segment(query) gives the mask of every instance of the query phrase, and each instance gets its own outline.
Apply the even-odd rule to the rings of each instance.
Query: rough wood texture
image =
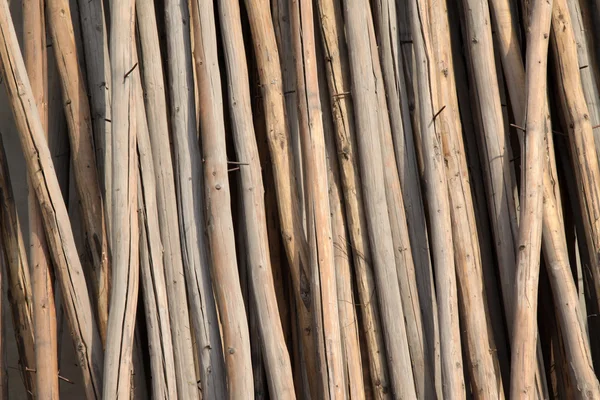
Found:
[[[76,186],[79,198],[86,254],[90,260],[94,278],[93,285],[96,295],[95,303],[97,308],[96,314],[101,335],[105,342],[108,316],[108,306],[110,279],[109,262],[109,250],[102,196],[97,172],[88,95],[78,61],[75,39],[68,0],[47,0],[48,23],[53,40],[53,47],[56,57],[62,88],[65,114],[67,118]]]
[[[40,205],[49,246],[63,294],[66,314],[80,362],[86,396],[89,399],[101,399],[103,355],[101,340],[93,317],[94,313],[91,304],[78,255],[65,204],[62,197],[41,123],[18,43],[7,2],[1,2],[0,7],[0,50],[6,86],[25,158],[29,175],[34,187]]]
[[[325,68],[335,129],[335,142],[338,155],[335,162],[339,162],[342,188],[343,188],[346,218],[357,282],[364,331],[368,352],[369,370],[374,392],[379,399],[388,396],[389,381],[386,360],[382,358],[384,345],[379,314],[379,304],[375,301],[371,301],[375,286],[373,274],[369,264],[371,258],[368,237],[358,163],[352,99],[350,92],[350,74],[347,50],[343,29],[343,19],[340,1],[318,0],[319,16],[325,61]],[[334,235],[335,243],[338,235]]]
[[[242,399],[254,391],[250,343],[248,323],[241,290],[236,254],[229,183],[221,79],[218,62],[217,37],[212,0],[192,0],[192,23],[194,34],[194,57],[199,97],[200,134],[204,168],[204,192],[206,204],[206,228],[208,235],[211,260],[211,276],[213,280],[216,300],[219,312],[226,367],[228,395],[230,399]]]
[[[190,19],[187,1],[177,0],[166,0],[165,7],[168,59],[169,85],[172,136],[174,147],[176,188],[181,244],[193,329],[199,354],[202,395],[211,398],[224,398],[226,393],[224,364],[216,309],[210,280],[208,259],[204,229],[202,182],[203,169],[198,142],[193,93],[192,59],[189,28]],[[187,386],[178,388],[181,397],[193,399],[198,397],[193,367],[188,363],[193,360],[188,355],[187,364],[180,363],[180,367],[186,369],[177,371],[177,375],[188,377],[180,383]]]
[[[135,17],[135,0],[119,1],[111,3],[111,23],[112,27],[110,48],[112,56],[111,62],[113,118],[112,126],[114,134],[112,138],[112,186],[113,190],[112,203],[111,246],[113,253],[113,261],[112,280],[113,284],[107,333],[103,393],[105,399],[127,399],[131,398],[133,360],[133,348],[139,284],[139,232],[137,210],[137,187],[138,173],[136,147],[136,93],[134,81],[137,77],[131,73],[137,62],[134,31]]]
[[[108,48],[108,36],[104,5],[105,1],[97,1],[77,0],[85,60],[87,83],[90,99],[90,111],[91,115],[97,167],[106,210],[108,232],[110,232],[111,204],[112,192],[111,181],[112,177],[111,164],[112,157],[111,152],[111,89],[110,84],[111,80],[110,63]]]
[[[344,374],[348,390],[347,398],[351,400],[361,400],[366,398],[359,334],[359,330],[353,285],[353,280],[351,264],[351,248],[347,233],[343,207],[341,182],[339,174],[337,155],[334,140],[335,133],[333,127],[332,115],[324,111],[323,119],[325,132],[325,142],[327,154],[329,197],[332,225],[332,236],[334,245],[336,269],[336,280],[341,337],[343,349],[344,363]],[[320,74],[320,88],[326,88],[326,84],[324,74]],[[327,104],[328,100],[326,90],[322,90],[323,104]],[[323,67],[324,60],[318,63],[319,68]]]
[[[173,346],[172,326],[170,320],[168,293],[165,276],[165,269],[163,257],[159,213],[157,205],[157,188],[155,176],[156,172],[152,152],[148,126],[144,104],[139,70],[135,70],[136,108],[136,123],[137,127],[136,138],[139,167],[138,184],[138,212],[140,231],[140,279],[143,292],[144,309],[146,314],[146,322],[150,352],[150,366],[152,373],[152,381],[151,388],[153,398],[165,400],[177,399],[177,385]]]
[[[264,0],[245,0],[248,16],[259,78],[269,150],[273,172],[281,233],[290,269],[301,329],[301,340],[303,348],[303,361],[312,398],[318,398],[318,376],[317,356],[312,326],[312,313],[313,307],[308,268],[308,246],[302,220],[301,200],[299,192],[300,179],[296,175],[289,128],[287,124],[280,61],[269,4]]]
[[[35,378],[31,372],[35,367],[35,359],[33,311],[33,303],[29,264],[18,216],[5,155],[3,155],[0,171],[0,234],[3,249],[2,253],[8,282],[8,299],[10,304],[15,337],[19,358],[19,369],[26,388],[35,394]]]
[[[552,1],[535,0],[533,6],[528,29],[526,64],[526,128],[522,148],[523,159],[522,166],[521,214],[520,219],[515,288],[515,299],[513,333],[512,339],[511,398],[533,398],[536,394],[535,388],[537,327],[537,306],[541,243],[542,235],[544,162],[545,150],[544,141],[547,120],[545,114],[546,92],[546,80],[549,34],[552,10]]]
[[[439,98],[443,97],[440,88],[435,46],[440,43],[433,40],[444,32],[432,34],[430,30],[441,29],[445,25],[438,14],[429,14],[429,9],[425,1],[412,1],[409,5],[415,58],[416,78],[419,82],[417,87],[422,147],[425,177],[425,190],[430,219],[430,240],[435,273],[438,304],[440,335],[447,335],[441,342],[441,359],[443,383],[443,397],[448,398],[465,398],[464,379],[458,365],[462,366],[462,355],[460,349],[461,338],[458,323],[458,305],[453,246],[451,215],[446,174],[442,158],[442,130],[436,118],[444,109],[434,109]]]
[[[221,33],[223,42],[225,63],[229,66],[227,70],[229,105],[232,121],[232,133],[238,162],[245,163],[240,166],[243,217],[243,241],[247,248],[247,265],[250,284],[250,301],[256,304],[250,308],[255,310],[256,328],[262,340],[262,352],[271,396],[281,399],[295,399],[290,357],[287,349],[280,319],[274,284],[267,228],[263,182],[257,143],[253,125],[248,73],[241,24],[240,8],[238,2],[229,0],[218,1]]]
[[[317,68],[313,7],[311,0],[291,1],[292,31],[296,62],[297,91],[300,132],[303,159],[307,226],[310,257],[310,267],[313,291],[315,331],[317,346],[320,356],[323,390],[321,397],[327,399],[346,399],[347,391],[344,373],[338,304],[338,298],[334,260],[334,252],[329,201],[326,153]]]
[[[29,262],[31,266],[32,281],[33,319],[33,333],[35,345],[35,377],[29,372],[24,372],[25,382],[29,394],[41,400],[51,400],[58,399],[59,394],[58,377],[58,364],[56,326],[56,314],[52,281],[52,268],[39,207],[31,181],[28,181],[29,194],[28,199],[29,233],[30,237],[29,250]],[[46,41],[45,4],[43,0],[23,1],[24,51],[25,63],[42,125],[48,139],[48,78]],[[31,381],[35,381],[35,387],[29,387]]]
[[[184,275],[182,251],[179,229],[179,217],[177,213],[177,204],[172,156],[167,115],[167,107],[164,77],[162,67],[156,60],[161,58],[158,29],[154,2],[150,0],[136,0],[136,10],[140,43],[145,104],[154,166],[159,224],[163,248],[163,256],[165,277],[175,365],[175,373],[178,395],[186,397],[192,390],[195,394],[196,388],[188,383],[194,375],[192,341],[190,325],[190,317],[186,295],[185,282],[177,278]]]
[[[356,121],[357,136],[363,192],[372,259],[377,285],[385,343],[389,357],[395,361],[388,364],[393,395],[403,398],[417,398],[412,374],[403,313],[398,305],[402,303],[396,268],[390,222],[387,209],[382,155],[380,125],[374,70],[370,53],[371,39],[369,35],[367,18],[370,16],[364,12],[368,4],[362,0],[351,0],[344,3],[344,13],[347,23],[348,50]]]

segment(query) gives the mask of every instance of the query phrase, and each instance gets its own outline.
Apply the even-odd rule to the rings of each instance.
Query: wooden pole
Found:
[[[110,279],[109,262],[110,255],[106,230],[104,209],[93,147],[93,137],[88,96],[78,62],[76,45],[68,0],[48,0],[47,4],[49,25],[53,40],[53,47],[56,57],[61,62],[57,63],[61,81],[65,113],[68,123],[76,187],[81,205],[80,209],[83,226],[85,247],[92,265],[94,279],[93,286],[95,290],[98,324],[103,342],[106,338]]]
[[[219,324],[210,279],[208,258],[204,228],[204,214],[202,195],[202,178],[203,172],[198,141],[193,92],[192,59],[189,26],[191,25],[187,1],[177,0],[166,0],[165,7],[167,41],[171,120],[175,159],[175,172],[177,200],[179,211],[180,236],[190,308],[199,356],[202,395],[211,398],[226,398],[226,383],[221,342],[219,334]],[[187,363],[188,370],[181,370],[176,373],[188,376],[183,382],[188,387],[179,389],[181,397],[193,399],[199,397],[193,376],[193,367]]]
[[[33,184],[40,205],[49,246],[63,294],[66,313],[79,359],[83,377],[83,384],[87,398],[96,400],[101,398],[103,355],[101,341],[94,318],[82,269],[77,252],[66,208],[54,170],[51,157],[35,103],[20,50],[7,2],[3,0],[0,4],[0,55],[11,106],[16,121],[29,175]]]
[[[511,398],[535,398],[535,388],[537,325],[537,292],[539,276],[541,242],[542,238],[544,157],[545,153],[544,142],[546,118],[545,114],[548,43],[553,1],[538,1],[534,2],[528,29],[526,64],[526,111],[526,129],[522,152],[524,156],[522,163],[521,215],[520,219],[515,290],[515,301],[512,346],[511,387]]]
[[[155,176],[155,170],[143,97],[140,73],[138,69],[133,72],[135,76],[137,141],[137,149],[139,166],[138,193],[138,212],[140,231],[140,278],[143,291],[143,297],[150,356],[150,365],[152,373],[152,382],[151,387],[153,398],[165,400],[177,399],[177,382],[173,348],[173,333],[168,304],[168,291],[165,276],[165,269],[163,257],[159,213],[157,205],[157,188]],[[138,1],[136,8],[140,5]]]
[[[226,364],[228,394],[230,399],[242,399],[254,391],[253,384],[248,321],[241,290],[236,254],[229,184],[221,79],[218,61],[217,37],[212,0],[192,0],[192,21],[195,47],[194,56],[199,97],[200,128],[204,169],[204,192],[206,204],[206,219],[211,258],[211,275],[214,281],[214,289],[221,322],[221,328]]]
[[[29,180],[29,229],[30,239],[29,260],[32,267],[33,313],[35,352],[35,378],[36,388],[27,388],[40,400],[55,400],[59,399],[56,315],[52,277],[53,274],[40,211],[32,184]],[[24,58],[42,125],[48,138],[49,133],[48,114],[48,80],[45,13],[44,12],[45,4],[44,0],[23,1],[23,24],[25,28],[25,37]],[[26,377],[32,374],[26,373]]]
[[[229,66],[227,76],[230,114],[232,119],[233,137],[237,158],[241,162],[247,164],[240,166],[243,217],[244,237],[247,248],[248,278],[250,282],[250,300],[256,310],[257,328],[262,339],[262,350],[270,392],[273,397],[284,399],[291,399],[295,398],[291,365],[283,334],[274,285],[268,239],[264,194],[264,189],[257,143],[253,125],[247,65],[241,27],[240,5],[235,1],[218,0],[218,6],[225,61]]]
[[[139,232],[137,210],[137,198],[136,125],[136,95],[133,71],[137,66],[137,57],[135,47],[135,1],[119,1],[111,4],[111,23],[112,27],[110,49],[112,57],[111,62],[113,119],[112,152],[112,229],[111,237],[114,263],[112,280],[114,284],[114,291],[111,297],[106,346],[106,355],[104,371],[104,399],[127,399],[131,398],[133,359],[132,355],[138,296],[139,276]]]
[[[393,395],[404,398],[416,398],[415,385],[411,369],[409,349],[405,339],[406,335],[403,311],[398,305],[402,304],[396,268],[391,228],[387,209],[381,143],[380,124],[373,65],[369,49],[372,44],[368,29],[367,3],[361,0],[346,0],[344,4],[350,70],[353,91],[352,96],[354,103],[362,185],[369,238],[371,247],[372,262],[375,273],[384,337],[388,354],[395,361],[388,365]]]
[[[318,351],[322,353],[321,364],[322,382],[324,389],[322,396],[327,399],[346,399],[347,389],[344,375],[343,360],[338,305],[338,297],[334,264],[334,251],[329,200],[325,143],[317,70],[313,9],[311,0],[291,1],[292,37],[295,51],[297,86],[296,91],[298,102],[300,132],[305,173],[304,180],[307,201],[306,206],[307,225],[310,254],[310,265],[313,287],[314,312],[313,317],[315,322],[317,346]]]
[[[341,1],[319,0],[318,5],[325,63],[325,68],[334,123],[337,154],[344,196],[346,222],[351,245],[362,315],[365,339],[368,352],[369,368],[373,389],[381,399],[388,396],[389,380],[386,360],[383,356],[384,346],[378,303],[371,300],[375,289],[373,273],[368,263],[371,258],[367,228],[357,155],[356,135],[352,102],[348,52],[346,46]],[[336,241],[338,235],[333,236]]]
[[[409,6],[415,58],[417,89],[423,157],[426,184],[425,189],[430,219],[430,235],[436,279],[436,287],[438,300],[439,323],[441,346],[441,357],[443,384],[443,394],[445,398],[465,398],[464,378],[458,365],[463,365],[460,347],[460,336],[458,324],[458,305],[453,248],[453,242],[450,206],[448,196],[447,181],[443,166],[442,153],[441,130],[435,118],[445,111],[441,108],[434,109],[438,100],[442,97],[434,64],[436,65],[434,34],[430,31],[443,28],[442,21],[436,19],[439,15],[429,15],[428,7],[425,1],[412,1]],[[442,339],[442,334],[448,335]]]

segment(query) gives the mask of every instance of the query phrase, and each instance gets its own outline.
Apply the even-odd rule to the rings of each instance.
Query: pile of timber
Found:
[[[592,0],[373,0],[0,0],[0,54],[2,81],[14,119],[18,137],[27,168],[29,204],[17,207],[4,148],[0,140],[0,205],[1,283],[8,293],[0,322],[12,317],[19,358],[18,369],[29,399],[59,400],[61,380],[81,385],[87,399],[174,399],[599,399],[600,327],[600,5]],[[61,377],[58,338],[65,326],[71,336],[81,374],[76,377]],[[9,399],[5,336],[0,334],[0,400]]]

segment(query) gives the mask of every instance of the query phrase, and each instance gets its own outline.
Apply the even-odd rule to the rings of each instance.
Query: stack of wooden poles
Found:
[[[0,282],[7,291],[4,321],[12,317],[22,379],[29,399],[60,399],[59,382],[66,379],[81,386],[87,399],[211,399],[599,399],[600,329],[600,2],[589,0],[24,0],[0,0],[0,56],[4,86],[17,130],[1,132],[18,136],[27,168],[29,195],[26,215],[17,212],[6,155],[0,140]],[[58,336],[67,327],[82,375],[61,377]],[[0,400],[9,399],[6,360],[0,355]],[[11,12],[22,7],[22,20],[16,25]],[[0,352],[6,351],[6,337],[0,335]]]

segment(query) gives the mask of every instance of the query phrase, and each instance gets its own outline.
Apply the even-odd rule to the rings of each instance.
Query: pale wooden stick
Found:
[[[541,242],[542,236],[544,160],[545,112],[548,44],[552,7],[552,1],[535,0],[528,27],[526,77],[527,90],[526,103],[526,128],[525,139],[522,146],[522,166],[521,215],[520,219],[515,290],[514,317],[513,322],[511,378],[510,398],[535,398],[535,388],[537,325],[537,305]]]
[[[351,265],[351,249],[346,230],[345,216],[342,200],[342,190],[338,167],[337,153],[334,141],[334,134],[332,116],[329,110],[324,109],[323,119],[325,130],[325,141],[327,156],[329,192],[329,198],[332,222],[332,234],[334,245],[336,269],[336,281],[341,334],[344,356],[344,370],[346,382],[348,389],[348,400],[360,400],[365,399],[365,392],[359,335],[357,315],[353,290],[353,279]],[[321,82],[321,97],[327,100],[327,87],[325,82]],[[319,68],[323,67],[324,61],[320,56]],[[320,74],[320,78],[325,79],[324,74]]]
[[[282,88],[284,95],[286,118],[289,134],[293,165],[297,178],[298,192],[301,199],[306,203],[306,196],[305,183],[303,177],[302,156],[301,141],[299,129],[298,101],[296,92],[297,86],[295,72],[295,58],[292,37],[291,16],[291,12],[290,8],[293,4],[288,0],[278,0],[271,2],[273,24],[281,62]],[[306,231],[306,205],[302,202],[298,204],[302,217],[303,226]]]
[[[161,59],[161,55],[154,2],[150,0],[136,0],[136,7],[138,27],[140,37],[144,95],[154,167],[160,235],[162,240],[165,277],[175,365],[175,377],[177,381],[177,390],[179,395],[184,397],[197,393],[196,387],[189,384],[190,379],[195,379],[189,312],[184,279],[178,278],[184,276],[184,271],[180,236],[174,175],[168,124],[165,85],[162,67],[156,60]]]
[[[310,268],[313,290],[315,332],[320,358],[323,389],[322,398],[329,399],[345,398],[347,389],[344,377],[343,357],[339,319],[338,302],[334,261],[334,253],[327,176],[327,166],[324,133],[317,70],[312,0],[291,1],[292,38],[296,62],[297,92],[300,132],[305,173],[306,207],[307,225],[310,255]]]
[[[290,134],[286,118],[280,61],[268,0],[245,0],[249,20],[261,88],[267,137],[273,169],[281,232],[290,270],[299,318],[301,337],[304,355],[302,361],[305,365],[310,390],[312,398],[318,398],[318,370],[311,315],[313,307],[308,267],[308,246],[303,227],[301,201],[298,187],[299,181],[295,171]]]
[[[459,305],[462,323],[464,324],[463,333],[465,353],[469,360],[467,369],[471,384],[472,391],[483,398],[504,399],[504,391],[489,310],[484,289],[483,266],[472,193],[468,170],[457,96],[449,20],[444,7],[431,9],[436,29],[432,29],[433,46],[436,64],[445,66],[438,76],[439,95],[434,98],[434,110],[442,110],[435,118],[435,125],[442,142],[450,200],[456,271],[460,301]]]
[[[49,25],[53,40],[53,48],[55,52],[61,80],[65,114],[67,118],[76,186],[81,204],[81,216],[83,224],[85,247],[91,262],[94,278],[93,282],[96,298],[98,324],[103,341],[105,340],[108,312],[109,286],[109,250],[102,197],[97,172],[87,91],[77,59],[75,40],[68,1],[64,0],[48,0],[47,4]]]
[[[458,325],[458,305],[454,258],[450,203],[449,204],[447,181],[441,156],[442,146],[441,129],[435,119],[444,109],[434,109],[442,95],[436,65],[435,48],[436,42],[432,43],[432,30],[441,29],[443,24],[438,13],[430,15],[427,1],[415,0],[409,4],[415,58],[417,89],[423,157],[425,169],[425,190],[430,218],[430,237],[436,276],[436,287],[438,300],[439,323],[441,346],[441,357],[443,384],[443,394],[445,398],[465,398],[464,379],[462,373],[462,356],[460,348],[460,333]],[[437,32],[438,36],[445,33]]]
[[[138,196],[138,207],[140,230],[140,273],[148,336],[150,363],[152,374],[152,395],[154,399],[168,400],[177,398],[177,382],[173,348],[172,327],[169,314],[167,288],[165,280],[165,270],[163,258],[159,213],[157,205],[157,191],[152,152],[146,115],[143,105],[143,94],[138,69],[135,73],[136,108],[137,112],[137,150],[139,163]]]
[[[389,114],[389,122],[394,152],[389,152],[388,159],[396,161],[410,238],[412,258],[416,267],[406,272],[408,276],[416,275],[410,280],[404,280],[403,299],[407,301],[412,285],[411,280],[416,280],[416,287],[419,293],[412,300],[418,300],[418,308],[424,316],[414,315],[415,323],[406,327],[414,332],[409,338],[418,335],[423,343],[417,344],[414,338],[410,344],[413,372],[422,376],[415,378],[418,392],[422,395],[433,388],[429,383],[431,373],[435,375],[434,344],[435,330],[437,307],[433,286],[433,274],[427,234],[427,228],[416,156],[404,74],[403,56],[400,52],[401,46],[396,5],[394,1],[383,0],[374,2],[374,19],[376,23],[382,74],[382,78],[378,82],[383,81]],[[436,379],[436,389],[441,384],[439,375]],[[384,90],[377,91],[382,99]],[[406,305],[405,312],[409,312]],[[399,278],[402,285],[403,279]],[[388,173],[392,170],[386,169]]]
[[[248,322],[241,290],[236,253],[229,183],[221,79],[218,61],[217,36],[214,15],[213,0],[192,0],[192,8],[191,12],[195,43],[194,59],[196,67],[197,85],[199,100],[200,127],[205,180],[204,191],[206,204],[207,228],[211,258],[211,275],[214,281],[214,290],[220,317],[226,367],[228,395],[230,399],[242,399],[254,392],[253,383]]]
[[[291,399],[295,398],[290,360],[283,334],[274,285],[268,239],[263,182],[257,143],[253,124],[247,65],[242,34],[239,3],[235,1],[219,0],[218,5],[225,60],[228,66],[227,71],[229,102],[236,154],[239,161],[248,164],[240,166],[241,194],[241,203],[245,243],[247,247],[247,266],[250,284],[250,307],[255,310],[256,327],[262,340],[262,352],[271,396],[282,399]]]
[[[577,54],[582,87],[587,106],[590,119],[592,126],[596,126],[600,124],[600,89],[598,86],[598,66],[591,47],[592,43],[587,42],[593,37],[590,32],[586,32],[586,26],[584,26],[584,19],[589,16],[583,14],[584,9],[590,7],[583,2],[572,0],[568,0],[567,4],[573,25],[572,27],[574,36],[577,46]],[[600,154],[600,129],[593,129],[594,139],[597,157]]]
[[[190,20],[187,2],[179,0],[166,0],[165,8],[169,70],[170,106],[175,159],[175,171],[177,202],[179,209],[179,223],[181,234],[181,243],[190,308],[199,355],[202,395],[211,398],[226,398],[226,383],[218,321],[210,278],[207,249],[205,241],[202,190],[202,166],[198,141],[193,93],[192,59],[189,30]],[[192,385],[191,371],[178,371],[178,375],[189,374],[183,383],[188,385],[187,389],[179,388],[181,398],[191,399],[199,397],[196,385]]]
[[[348,62],[348,53],[344,36],[344,28],[341,3],[336,0],[319,0],[318,4],[326,74],[334,123],[336,144],[344,198],[346,223],[351,244],[363,322],[362,326],[368,350],[369,370],[373,389],[381,399],[388,396],[389,382],[387,364],[384,355],[384,347],[378,303],[374,301],[375,283],[372,270],[368,264],[371,258],[357,155],[356,133],[354,125],[354,112],[352,104],[350,73]],[[334,241],[338,237],[334,234]]]
[[[137,202],[136,123],[136,94],[134,82],[136,76],[131,73],[137,64],[135,45],[135,0],[112,2],[111,13],[111,21],[112,27],[110,48],[112,57],[111,62],[113,119],[112,152],[112,210],[111,238],[113,253],[114,267],[112,272],[113,292],[110,303],[110,312],[107,332],[104,374],[104,397],[112,399],[127,399],[131,398],[132,376],[132,358],[139,283],[139,234],[137,210]]]
[[[34,323],[33,318],[33,302],[29,266],[13,193],[6,157],[2,154],[0,168],[0,237],[3,249],[2,254],[8,281],[8,294],[15,338],[19,357],[19,368],[26,390],[31,391],[30,399],[35,391],[35,378],[31,372],[35,367]]]
[[[344,5],[344,13],[346,20],[346,35],[348,42],[350,68],[352,80],[354,108],[356,113],[357,142],[359,151],[362,185],[373,267],[375,274],[379,299],[384,337],[388,355],[395,362],[388,364],[393,395],[402,398],[417,398],[410,361],[409,349],[407,344],[403,309],[399,306],[402,302],[396,269],[391,227],[387,208],[382,157],[380,124],[372,55],[369,50],[371,43],[368,27],[367,3],[363,0],[347,0]]]
[[[98,1],[78,0],[79,17],[85,55],[86,76],[90,98],[90,109],[95,146],[96,162],[99,173],[99,179],[104,196],[105,212],[107,220],[107,231],[110,232],[110,227],[112,196],[111,181],[112,177],[111,164],[112,157],[111,152],[111,83],[110,60],[108,49],[108,35],[105,16],[104,1]]]
[[[400,179],[394,149],[393,132],[390,123],[390,115],[386,101],[386,93],[382,71],[379,60],[379,54],[375,51],[377,47],[372,19],[368,19],[368,26],[371,43],[371,56],[375,78],[379,109],[382,157],[384,165],[384,175],[389,216],[396,263],[396,268],[402,301],[406,331],[416,389],[418,398],[425,398],[433,396],[434,386],[427,383],[433,381],[430,366],[427,362],[429,349],[424,346],[423,327],[419,295],[416,282],[415,265],[411,252],[404,249],[412,249],[407,224],[403,195],[400,184]]]
[[[56,314],[52,281],[52,268],[39,207],[31,181],[28,181],[29,193],[29,227],[30,239],[29,260],[32,267],[33,313],[35,352],[35,389],[29,386],[28,392],[35,393],[36,398],[40,400],[55,400],[59,398]],[[42,125],[48,138],[48,83],[49,79],[47,65],[46,30],[44,10],[45,2],[41,0],[23,1],[23,24],[25,28],[25,35],[24,58]],[[30,373],[26,373],[24,377],[29,378]]]
[[[0,56],[2,60],[5,82],[27,165],[28,170],[41,208],[46,234],[63,295],[67,318],[70,326],[83,375],[83,385],[88,399],[97,399],[101,397],[103,355],[101,340],[95,323],[82,268],[77,252],[67,212],[53,167],[51,157],[29,83],[7,2],[0,2]]]

